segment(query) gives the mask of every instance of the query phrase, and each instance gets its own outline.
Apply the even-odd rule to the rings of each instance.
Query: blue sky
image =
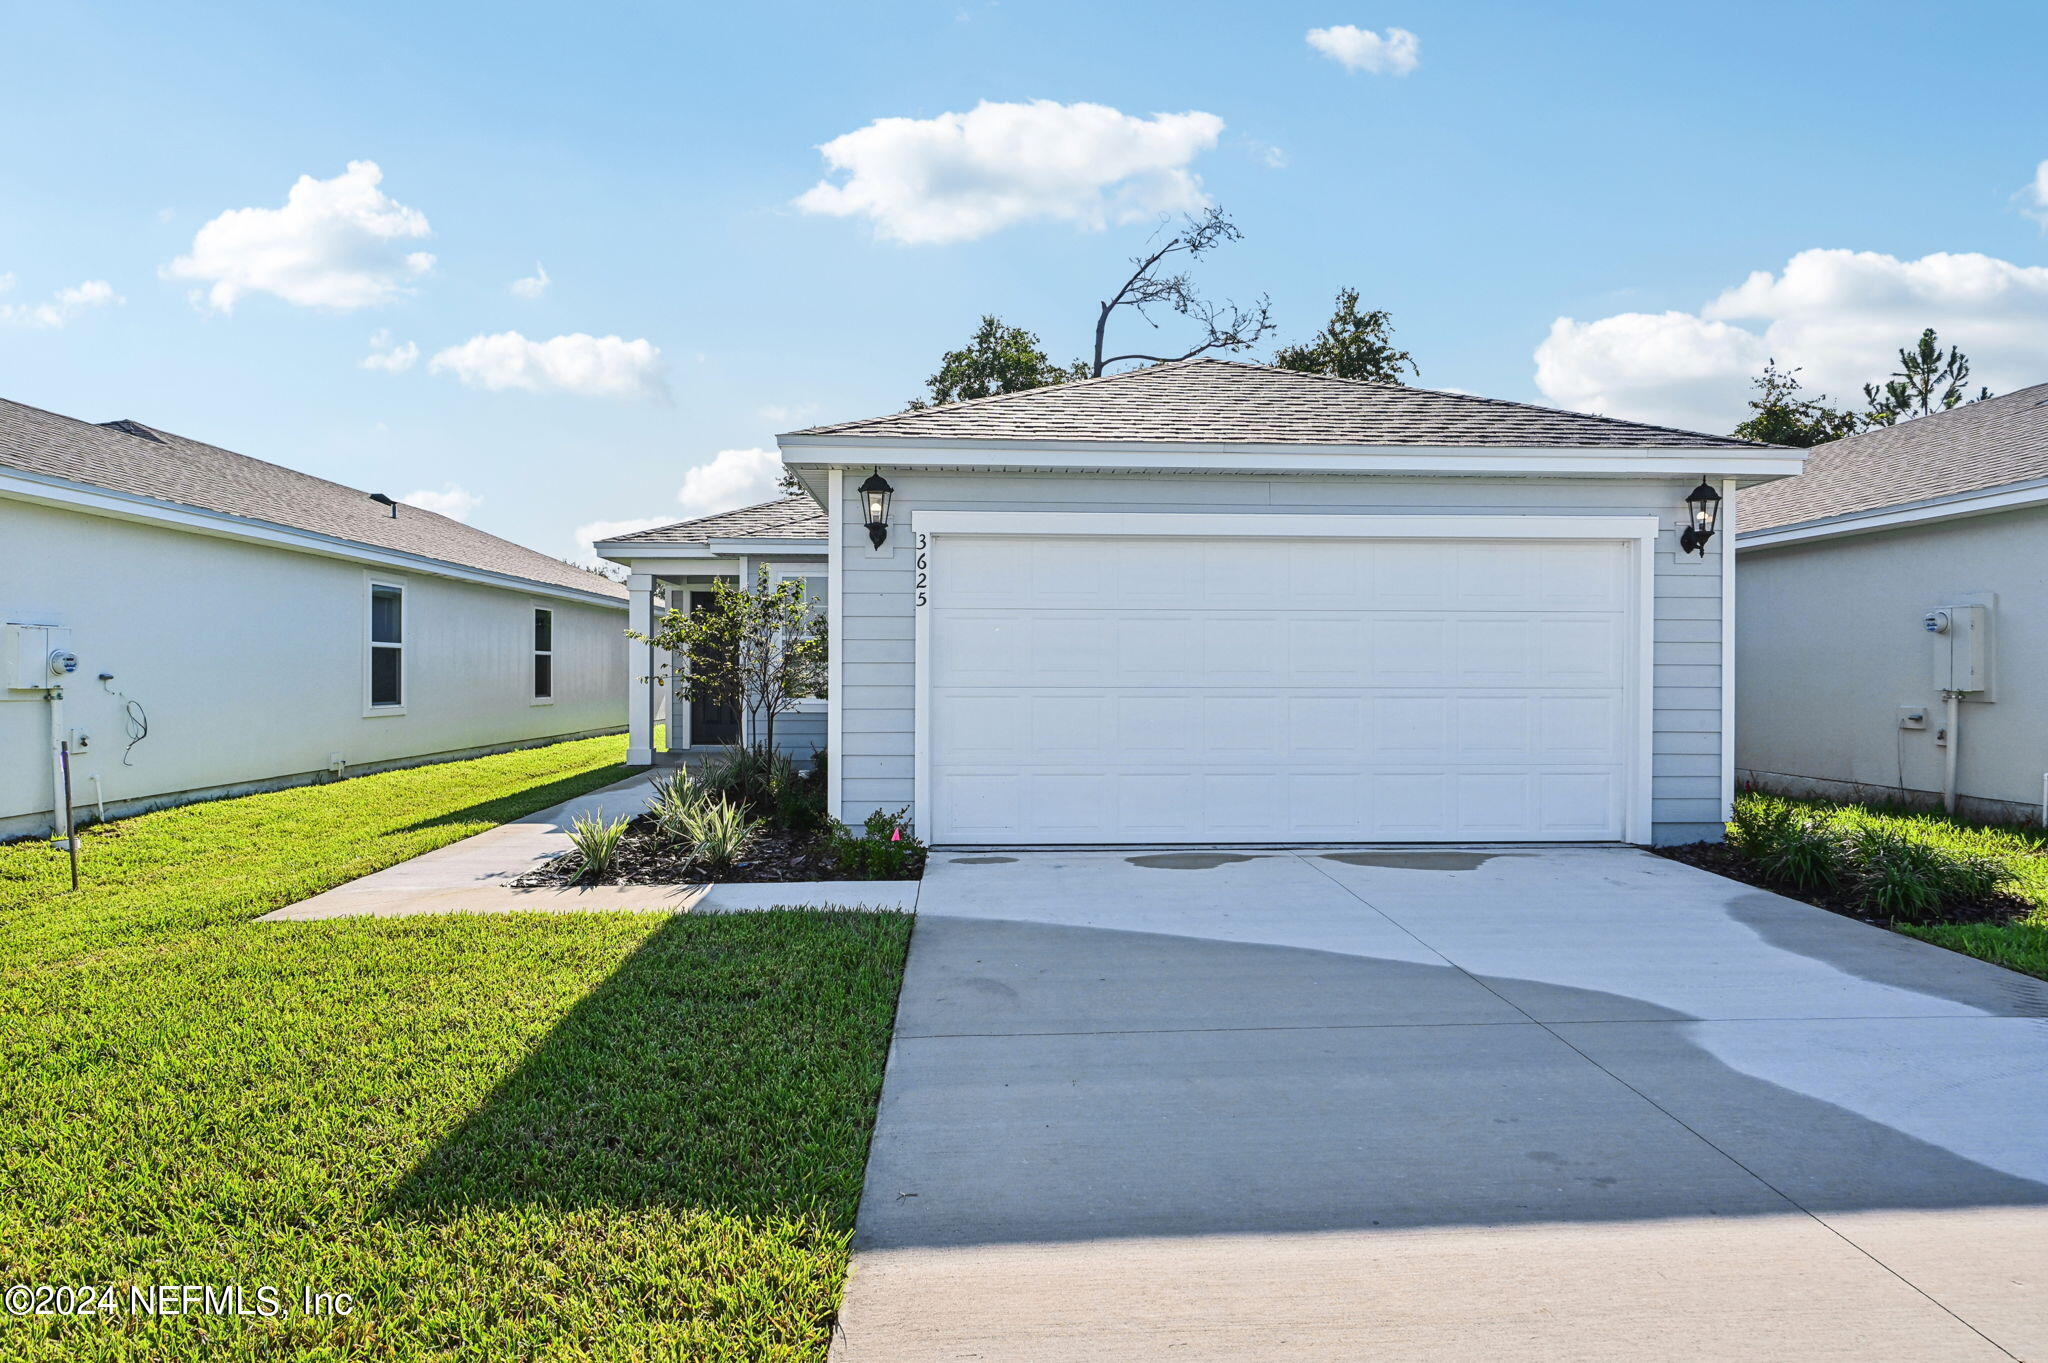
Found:
[[[1724,429],[1765,353],[1843,397],[1925,323],[1965,345],[1994,389],[2048,380],[2048,102],[2041,97],[2048,10],[2038,5],[1498,5],[955,3],[882,6],[59,5],[9,8],[10,70],[0,101],[0,395],[96,421],[126,416],[395,496],[458,488],[472,523],[555,554],[576,554],[578,526],[698,515],[755,496],[772,470],[757,456],[778,429],[898,409],[983,311],[1038,331],[1058,359],[1081,354],[1098,299],[1162,210],[1221,202],[1247,234],[1202,269],[1216,295],[1271,293],[1283,340],[1312,333],[1343,285],[1390,310],[1428,385]],[[296,215],[281,212],[301,176],[315,182]],[[850,135],[834,170],[819,147]]]

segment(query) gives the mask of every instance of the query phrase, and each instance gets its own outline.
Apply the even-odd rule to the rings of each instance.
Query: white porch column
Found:
[[[653,647],[642,640],[629,640],[628,663],[628,745],[626,759],[627,765],[650,766],[654,763],[653,733],[657,704]],[[653,574],[635,572],[628,577],[629,601],[629,628],[642,636],[651,633],[654,626],[654,599],[656,583]]]

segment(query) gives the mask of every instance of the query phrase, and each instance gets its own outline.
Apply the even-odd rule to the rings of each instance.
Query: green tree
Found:
[[[1773,444],[1806,448],[1856,433],[1864,424],[1859,414],[1828,408],[1825,396],[1803,398],[1797,369],[1779,369],[1772,358],[1754,384],[1760,393],[1747,404],[1755,414],[1735,427],[1733,434],[1740,438]]]
[[[910,410],[1043,387],[1089,376],[1086,364],[1078,360],[1065,368],[1053,363],[1045,353],[1036,335],[1020,327],[1008,326],[995,316],[985,314],[967,346],[944,354],[938,371],[927,380],[929,397],[911,399]]]
[[[1409,352],[1394,347],[1390,315],[1379,308],[1362,313],[1358,310],[1359,292],[1346,287],[1337,293],[1335,310],[1327,326],[1310,341],[1277,349],[1273,364],[1287,369],[1348,379],[1404,384],[1403,369],[1419,377],[1419,369]]]
[[[1914,346],[1899,349],[1900,368],[1883,384],[1865,384],[1864,393],[1870,409],[1867,420],[1874,425],[1888,425],[1991,396],[1982,386],[1976,398],[1965,397],[1965,387],[1970,371],[1969,359],[1954,345],[1944,355],[1933,327],[1926,328]]]
[[[711,588],[711,600],[692,610],[667,610],[652,634],[627,633],[659,650],[682,655],[687,666],[676,679],[678,690],[694,703],[734,705],[749,718],[749,731],[762,734],[764,748],[773,751],[775,718],[800,700],[826,696],[827,629],[821,602],[811,601],[798,577],[773,583],[770,565],[763,563],[750,587],[719,580]]]

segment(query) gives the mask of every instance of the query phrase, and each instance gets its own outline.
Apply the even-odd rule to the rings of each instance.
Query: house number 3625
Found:
[[[915,581],[915,603],[918,608],[927,605],[928,534],[919,533],[916,538]]]

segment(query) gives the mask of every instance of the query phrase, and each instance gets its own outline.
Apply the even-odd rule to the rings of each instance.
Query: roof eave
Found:
[[[1738,528],[1735,543],[1739,551],[1857,535],[1981,516],[2009,510],[2048,505],[2048,477],[1952,494],[1946,496],[1865,509],[1747,531]]]
[[[1192,473],[1282,473],[1553,474],[1574,476],[1709,475],[1756,483],[1799,473],[1806,451],[1761,445],[1688,447],[1285,444],[1057,439],[1001,440],[929,437],[914,438],[840,435],[785,436],[778,440],[785,464],[798,471],[890,464],[898,467],[1063,472],[1114,471]]]
[[[12,467],[0,467],[0,495],[112,519],[168,526],[196,533],[390,568],[395,568],[624,610],[628,602],[623,595],[579,589],[285,525],[126,492]]]

